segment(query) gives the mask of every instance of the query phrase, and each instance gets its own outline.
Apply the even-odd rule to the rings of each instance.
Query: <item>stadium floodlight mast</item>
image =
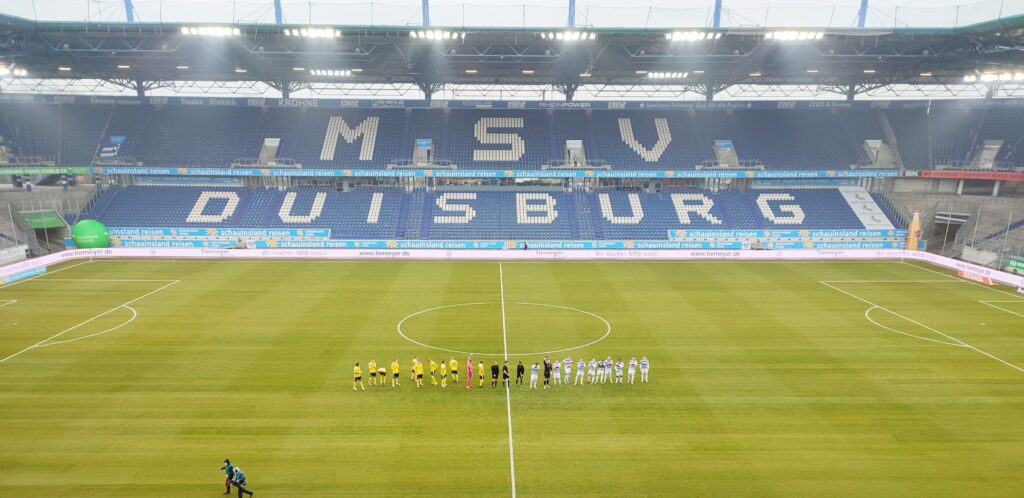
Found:
[[[597,37],[597,33],[592,32],[574,31],[565,31],[561,32],[545,32],[541,33],[542,39],[556,41],[563,41],[570,42],[595,40]]]
[[[721,38],[722,33],[718,32],[700,31],[675,31],[665,35],[666,39],[674,42],[678,41],[685,42],[701,41],[710,40],[716,40]]]
[[[784,41],[808,41],[821,40],[824,36],[824,32],[818,31],[792,31],[785,30],[781,31],[769,31],[765,33],[765,39]]]
[[[972,73],[965,74],[963,80],[966,83],[988,83],[999,82],[1020,81],[1024,81],[1024,72],[994,72]]]
[[[343,69],[312,69],[308,72],[313,76],[330,77],[347,77],[352,75],[353,70]]]
[[[26,77],[28,73],[27,74],[27,70],[13,66],[8,67],[4,65],[0,65],[0,76],[5,78],[10,77]]]
[[[409,31],[411,38],[436,41],[437,40],[456,40],[458,39],[465,40],[466,32],[459,32],[440,30],[423,30],[415,31]]]
[[[646,76],[650,79],[684,79],[689,76],[689,72],[648,72]]]
[[[331,28],[315,27],[303,27],[299,28],[287,28],[282,31],[286,36],[293,37],[298,37],[318,39],[340,38],[343,33],[339,30]]]
[[[182,26],[180,29],[180,33],[187,36],[223,37],[238,36],[241,34],[240,28],[228,26]]]

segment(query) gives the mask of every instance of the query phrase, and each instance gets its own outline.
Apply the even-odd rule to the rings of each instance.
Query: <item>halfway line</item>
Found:
[[[510,390],[510,380],[505,382],[508,429],[509,449],[510,470],[512,497],[516,498],[516,491],[513,438],[512,427]],[[502,323],[503,340],[504,350],[504,359],[507,367],[508,356],[505,302],[503,283],[503,267],[501,262],[499,262],[499,282]]]

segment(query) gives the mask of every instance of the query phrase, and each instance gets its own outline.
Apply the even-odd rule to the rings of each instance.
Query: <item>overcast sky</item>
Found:
[[[604,27],[700,27],[709,25],[713,0],[645,0],[639,1],[577,0],[577,25]],[[983,0],[979,2],[948,0],[870,0],[869,27],[890,27],[894,25],[921,27],[962,25],[1008,15],[1024,13],[1024,0]],[[820,26],[853,27],[860,0],[724,0],[723,26]],[[431,3],[431,24],[455,26],[565,26],[568,0],[470,0],[466,2],[436,0]],[[354,25],[419,25],[421,21],[420,0],[388,0],[380,2],[336,0],[283,0],[285,22]],[[274,22],[272,0],[133,0],[137,20],[148,22]],[[43,20],[104,21],[124,21],[123,0],[0,0],[0,12]]]

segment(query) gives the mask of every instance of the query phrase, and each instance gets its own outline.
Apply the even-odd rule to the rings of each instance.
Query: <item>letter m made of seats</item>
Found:
[[[359,160],[368,161],[373,159],[374,148],[379,125],[379,117],[375,116],[366,117],[359,125],[351,129],[341,116],[332,116],[329,121],[321,151],[320,160],[327,161],[334,159],[339,135],[344,139],[346,143],[352,144],[362,136],[362,142],[359,155]]]

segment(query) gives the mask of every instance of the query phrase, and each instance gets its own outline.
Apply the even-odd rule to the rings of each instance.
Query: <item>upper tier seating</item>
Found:
[[[715,140],[732,140],[738,160],[775,169],[843,169],[865,162],[864,140],[886,140],[879,116],[889,119],[905,168],[917,169],[966,164],[987,138],[1006,142],[997,160],[1012,166],[1024,161],[1019,150],[1024,139],[1024,124],[1017,109],[974,106],[888,110],[854,109],[610,110],[400,109],[354,108],[350,109],[233,107],[223,106],[0,103],[0,134],[6,137],[15,155],[40,157],[68,167],[90,164],[100,146],[114,136],[126,137],[119,153],[151,166],[228,166],[233,160],[257,158],[264,138],[281,138],[278,159],[291,159],[307,168],[361,169],[382,167],[412,158],[412,142],[419,137],[433,139],[436,161],[449,161],[461,169],[535,169],[564,157],[565,140],[583,140],[587,160],[596,165],[610,165],[617,169],[690,169],[713,161]]]

